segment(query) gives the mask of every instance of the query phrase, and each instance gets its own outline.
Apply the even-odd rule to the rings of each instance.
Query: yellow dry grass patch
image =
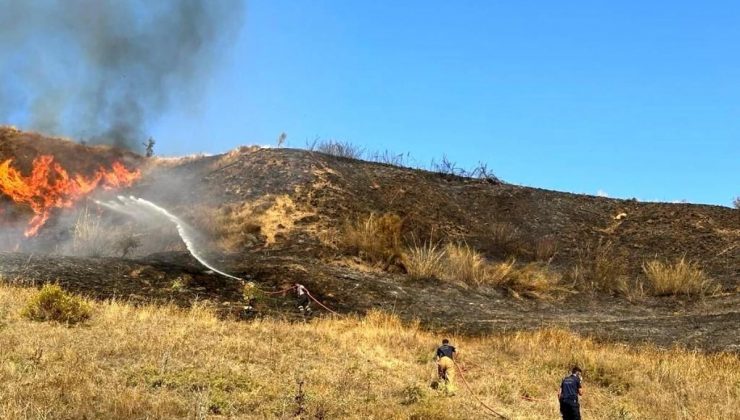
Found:
[[[19,312],[35,291],[4,286],[0,287],[0,383],[0,417],[5,419],[108,418],[291,418],[298,409],[295,399],[298,381],[303,381],[305,418],[461,419],[484,418],[485,414],[462,386],[455,397],[446,397],[428,388],[436,367],[430,358],[442,337],[401,322],[395,316],[374,312],[363,318],[321,319],[295,324],[269,318],[248,323],[217,319],[209,309],[199,306],[189,310],[155,306],[133,307],[120,302],[93,303],[93,316],[84,326],[71,328],[60,324],[24,320]],[[458,348],[472,391],[483,401],[515,419],[550,419],[559,417],[555,393],[560,380],[569,366],[575,362],[585,368],[585,395],[582,400],[583,417],[593,419],[632,418],[709,419],[735,418],[739,395],[740,358],[733,354],[708,355],[678,349],[660,350],[651,347],[599,344],[558,329],[478,338],[449,337]]]
[[[668,263],[657,260],[646,262],[643,266],[643,270],[647,277],[655,294],[660,295],[699,295],[699,296],[716,292],[718,288],[714,280],[705,274],[701,269],[698,263],[681,258],[672,263]]]
[[[272,197],[265,197],[266,200],[272,198],[273,204],[263,212],[257,214],[256,218],[259,224],[262,228],[261,232],[265,235],[268,245],[275,243],[277,234],[282,234],[287,235],[294,229],[296,220],[312,214],[304,211],[300,211],[290,196],[286,195],[281,195]]]
[[[404,252],[402,261],[410,277],[416,279],[426,279],[430,278],[476,286],[488,285],[506,287],[516,295],[522,294],[529,297],[540,298],[545,298],[552,292],[560,289],[561,276],[546,263],[534,262],[519,266],[513,258],[505,262],[495,262],[487,261],[483,255],[467,244],[462,243],[442,245],[430,242],[426,242],[420,245],[411,246]]]
[[[190,218],[194,220],[196,225],[217,239],[218,245],[224,249],[233,251],[248,246],[252,246],[264,240],[264,245],[272,245],[282,236],[287,236],[295,229],[297,220],[315,214],[304,209],[300,209],[289,195],[265,195],[256,200],[244,203],[240,205],[226,206],[219,209],[201,208],[191,209],[187,212]]]

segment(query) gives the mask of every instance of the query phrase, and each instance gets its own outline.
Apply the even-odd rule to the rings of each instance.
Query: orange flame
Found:
[[[80,174],[70,176],[66,170],[54,161],[54,157],[49,155],[43,155],[34,159],[31,174],[25,177],[16,169],[10,166],[12,159],[7,160],[0,165],[0,191],[17,203],[29,206],[35,215],[30,221],[25,233],[26,237],[34,236],[50,217],[53,208],[69,208],[78,200],[89,194],[99,186],[107,190],[129,186],[142,175],[139,170],[130,171],[122,164],[118,162],[113,163],[110,171],[102,167],[90,178]]]

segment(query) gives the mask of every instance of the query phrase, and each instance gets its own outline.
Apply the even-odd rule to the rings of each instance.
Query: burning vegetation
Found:
[[[46,222],[55,208],[70,208],[78,201],[99,188],[107,190],[116,189],[129,186],[142,175],[138,169],[129,170],[121,162],[113,162],[109,170],[101,166],[95,173],[89,176],[81,173],[70,173],[58,163],[54,159],[53,155],[42,155],[34,158],[29,176],[25,176],[17,169],[12,166],[13,160],[9,159],[0,164],[0,193],[8,197],[17,204],[27,206],[34,213],[24,233],[26,237],[34,236]]]

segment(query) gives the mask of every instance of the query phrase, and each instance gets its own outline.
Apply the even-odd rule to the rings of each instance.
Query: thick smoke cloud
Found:
[[[0,122],[21,117],[31,128],[50,133],[68,135],[98,143],[108,143],[137,149],[145,139],[147,126],[169,108],[179,103],[197,103],[220,54],[237,33],[242,21],[244,4],[242,0],[0,0],[0,75],[3,81],[0,95]]]

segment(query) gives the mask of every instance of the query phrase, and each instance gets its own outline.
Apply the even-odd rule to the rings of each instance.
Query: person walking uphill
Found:
[[[580,413],[579,396],[583,395],[581,380],[581,370],[578,366],[574,366],[571,370],[571,374],[563,379],[558,393],[558,397],[560,405],[560,409],[563,420],[580,420],[581,418]]]
[[[436,351],[436,360],[438,371],[438,376],[441,383],[444,384],[445,391],[451,394],[454,394],[455,388],[454,384],[455,360],[456,350],[454,346],[450,345],[448,339],[443,339],[442,344]]]

